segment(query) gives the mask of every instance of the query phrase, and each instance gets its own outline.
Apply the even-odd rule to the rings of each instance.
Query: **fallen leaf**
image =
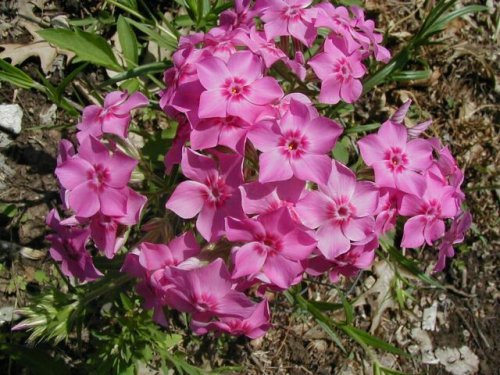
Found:
[[[463,346],[460,348],[438,348],[435,353],[435,354],[439,361],[445,368],[445,370],[454,375],[470,375],[477,374],[479,370],[479,360],[476,354],[471,351],[467,346]]]

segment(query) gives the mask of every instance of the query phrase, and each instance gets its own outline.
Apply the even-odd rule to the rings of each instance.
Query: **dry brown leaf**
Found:
[[[22,63],[27,59],[33,56],[39,57],[43,73],[48,73],[50,70],[54,61],[59,54],[65,54],[70,60],[74,55],[74,53],[57,49],[41,38],[36,31],[40,30],[40,27],[29,21],[21,21],[19,24],[26,28],[29,33],[33,36],[33,41],[26,44],[19,44],[15,43],[9,44],[0,44],[0,48],[4,48],[0,54],[0,58],[5,59],[10,59],[11,65],[18,65]]]

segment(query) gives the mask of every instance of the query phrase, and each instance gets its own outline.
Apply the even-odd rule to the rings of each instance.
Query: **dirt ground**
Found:
[[[379,295],[389,287],[383,285],[385,266],[382,262],[356,280],[347,280],[339,287],[351,292],[350,297],[357,298],[356,323],[359,328],[371,329],[378,336],[410,352],[413,357],[406,359],[380,353],[382,362],[390,367],[413,374],[441,374],[454,373],[437,360],[438,350],[467,347],[479,360],[479,374],[500,374],[499,340],[500,333],[499,308],[499,199],[500,189],[498,171],[500,153],[498,135],[500,90],[497,10],[496,14],[484,13],[460,19],[452,23],[440,37],[442,43],[421,49],[420,58],[426,61],[432,73],[428,80],[384,85],[377,88],[357,103],[353,118],[361,124],[383,120],[408,98],[414,101],[411,118],[415,121],[433,118],[433,124],[428,134],[441,137],[451,148],[465,172],[465,188],[468,206],[474,217],[473,227],[450,267],[435,277],[447,287],[444,291],[430,288],[415,280],[410,280],[421,289],[408,288],[411,297],[403,310],[393,300],[381,303]],[[14,211],[0,216],[0,241],[33,249],[30,253],[21,255],[16,245],[0,253],[0,307],[13,305],[20,306],[25,302],[21,290],[24,278],[28,288],[37,271],[47,263],[44,218],[50,209],[58,204],[59,194],[53,174],[58,141],[69,134],[76,120],[59,109],[49,116],[53,108],[44,95],[34,91],[20,90],[0,82],[0,103],[18,103],[24,111],[23,131],[10,145],[0,150],[0,164],[5,171],[0,186],[0,205],[14,205]],[[185,347],[198,365],[245,365],[248,374],[359,374],[368,371],[362,349],[345,340],[348,356],[341,353],[324,332],[306,316],[294,311],[281,295],[272,301],[274,328],[262,339],[254,341],[236,339],[217,344],[209,338],[201,339],[201,346]],[[370,15],[377,19],[380,29],[389,30],[388,46],[395,52],[416,29],[426,10],[420,1],[365,1]],[[13,24],[1,32],[0,43],[25,42],[30,36]],[[327,300],[335,297],[334,291],[323,283],[310,287],[309,298]],[[436,259],[437,251],[429,250],[407,254],[427,265]],[[62,10],[77,18],[83,11],[77,2],[69,2]],[[437,312],[435,330],[424,330],[426,317],[434,308]],[[448,365],[474,362],[466,350],[459,353]],[[22,64],[22,69],[35,77],[36,57]],[[35,130],[47,118],[57,128]],[[50,81],[59,82],[62,73],[57,70],[50,74]],[[14,17],[4,5],[1,21]]]

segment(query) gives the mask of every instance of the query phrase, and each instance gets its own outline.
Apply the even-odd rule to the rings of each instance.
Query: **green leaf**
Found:
[[[442,289],[446,288],[434,278],[419,269],[416,263],[410,259],[405,257],[403,254],[394,247],[386,244],[381,240],[381,245],[390,255],[393,258],[406,270],[414,275],[424,282],[437,288]]]
[[[117,30],[119,39],[123,54],[126,60],[127,67],[132,68],[136,67],[138,62],[138,44],[136,36],[132,28],[123,16],[119,16],[117,23]]]
[[[350,134],[360,133],[369,132],[378,129],[381,125],[377,123],[377,124],[358,125],[356,126],[345,129],[344,133],[345,135]]]
[[[348,137],[343,137],[340,141],[336,143],[335,147],[332,153],[334,159],[338,160],[344,164],[348,164],[349,159],[349,155],[350,141]]]
[[[29,368],[31,373],[37,375],[63,375],[70,374],[70,370],[61,358],[54,358],[49,355],[43,350],[35,348],[31,348],[13,344],[5,343],[0,343],[0,351],[9,354],[9,357],[12,361],[17,362],[23,366]]]
[[[401,71],[392,75],[390,78],[394,81],[411,81],[424,80],[429,79],[432,73],[429,68],[428,70],[414,71]]]
[[[73,31],[61,29],[45,29],[38,31],[39,35],[48,42],[60,48],[74,52],[77,56],[79,61],[87,61],[91,63],[118,71],[123,70],[118,63],[114,55],[110,46],[105,39],[97,35],[79,30]]]
[[[321,301],[307,301],[316,308],[321,311],[334,311],[339,310],[343,308],[343,304],[325,302]]]
[[[8,82],[12,84],[21,88],[29,89],[35,87],[35,81],[28,75],[18,68],[13,66],[4,60],[0,58],[0,81]]]
[[[178,43],[177,39],[173,33],[158,32],[153,27],[143,23],[137,22],[129,18],[125,17],[126,21],[149,37],[149,40],[153,41],[161,47],[172,51],[176,49]]]
[[[347,299],[345,295],[342,291],[339,290],[339,292],[342,303],[346,317],[346,324],[350,324],[349,325],[353,322],[354,318],[354,311],[352,306]]]
[[[137,67],[115,75],[114,77],[104,82],[97,87],[100,88],[105,87],[132,78],[138,77],[144,75],[158,73],[162,72],[166,69],[172,65],[168,60],[163,62],[156,62],[142,65]]]
[[[408,353],[372,335],[365,331],[355,327],[348,325],[339,325],[339,328],[356,341],[361,344],[366,345],[392,353],[407,357],[409,357]]]

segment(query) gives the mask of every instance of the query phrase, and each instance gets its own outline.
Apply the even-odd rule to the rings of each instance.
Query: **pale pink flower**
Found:
[[[55,172],[62,186],[67,189],[69,207],[75,212],[76,216],[85,217],[91,217],[99,211],[103,214],[109,216],[122,216],[126,214],[127,196],[126,188],[132,173],[138,162],[118,150],[111,155],[106,147],[93,136],[89,136],[81,144],[78,154],[67,160],[57,167]]]
[[[324,117],[311,118],[308,108],[300,102],[292,101],[289,110],[282,118],[279,123],[265,122],[256,124],[247,135],[258,150],[262,151],[259,160],[259,182],[263,183],[288,180],[293,176],[303,180],[318,182],[327,178],[330,168],[330,157],[325,154],[330,152],[342,131],[341,127],[335,122]]]
[[[222,117],[229,115],[238,116],[249,122],[253,121],[263,109],[262,107],[280,99],[283,95],[283,91],[276,80],[271,77],[263,77],[262,70],[262,64],[258,57],[249,51],[242,51],[232,54],[227,63],[216,57],[207,58],[198,63],[198,76],[201,83],[206,90],[201,93],[198,116],[201,118]]]
[[[185,219],[193,218],[198,215],[196,226],[201,235],[208,241],[217,241],[224,233],[224,219],[228,216],[241,217],[243,213],[241,206],[241,199],[238,187],[243,182],[242,175],[242,156],[218,153],[219,166],[214,159],[185,148],[181,165],[183,174],[191,180],[181,182],[166,203],[166,207]]]
[[[259,273],[263,273],[271,283],[279,288],[286,289],[291,286],[296,277],[304,271],[301,262],[305,260],[316,247],[316,240],[292,219],[285,207],[269,213],[260,215],[255,219],[238,220],[233,218],[226,218],[226,236],[231,241],[245,242],[242,246],[233,250],[233,261],[234,265],[233,278],[239,278],[245,276],[254,276]]]
[[[128,132],[128,128],[132,118],[130,112],[134,109],[147,106],[149,103],[148,99],[140,92],[136,92],[130,95],[126,92],[115,91],[106,95],[103,108],[97,105],[91,105],[84,108],[81,122],[76,126],[80,130],[77,134],[77,138],[81,144],[87,137],[92,136],[99,138],[105,133],[114,134],[126,139]]]
[[[362,45],[364,55],[368,55],[373,54],[377,61],[389,62],[391,56],[389,50],[379,44],[383,41],[383,36],[380,34],[375,32],[375,24],[373,20],[365,20],[365,15],[363,9],[352,5],[351,10],[355,17],[355,24],[358,31],[356,40]]]
[[[321,79],[321,89],[319,99],[322,103],[331,104],[337,104],[341,99],[348,103],[353,103],[359,98],[362,92],[362,84],[360,79],[365,73],[365,69],[362,63],[360,54],[356,51],[350,54],[342,48],[342,42],[338,42],[337,38],[328,38],[324,44],[324,51],[311,59],[308,63],[312,68],[317,76]]]
[[[276,45],[274,41],[268,41],[265,37],[264,33],[257,31],[255,27],[252,27],[248,35],[242,33],[238,38],[242,44],[246,45],[254,54],[261,56],[267,68],[270,68],[276,61],[281,60],[287,58],[285,53],[280,49]]]
[[[350,169],[336,161],[332,161],[330,175],[326,183],[318,185],[319,190],[310,192],[296,204],[296,210],[303,223],[311,229],[318,228],[316,235],[319,249],[325,258],[332,260],[349,250],[352,242],[363,241],[374,232],[374,214],[378,204],[378,191],[373,183],[365,181],[356,181],[356,177]]]
[[[358,143],[361,155],[366,164],[374,169],[375,175],[375,181],[378,186],[383,187],[395,188],[411,194],[422,195],[425,189],[425,180],[421,173],[427,170],[432,164],[432,144],[423,139],[415,139],[407,142],[408,135],[406,128],[402,125],[387,121],[382,125],[377,134],[370,134],[361,139]]]
[[[343,38],[348,52],[352,53],[361,46],[356,42],[354,37],[357,35],[355,28],[356,21],[352,20],[347,9],[343,6],[335,7],[329,2],[321,2],[316,7],[317,11],[317,15],[315,23],[315,28],[323,27],[329,29]]]
[[[402,198],[400,210],[400,215],[412,217],[405,224],[403,238],[400,246],[407,248],[418,248],[426,242],[430,246],[435,241],[443,236],[445,229],[444,219],[449,218],[453,218],[457,213],[457,207],[454,195],[455,191],[453,187],[445,185],[438,177],[431,173],[427,173],[425,178],[426,188],[425,193],[420,197],[411,194],[407,194]]]
[[[397,219],[399,212],[398,210],[404,193],[392,188],[381,188],[379,191],[380,194],[378,207],[375,213],[376,217],[375,230],[378,235],[382,235],[390,231],[395,227]]]
[[[264,22],[264,29],[268,40],[271,40],[278,36],[292,36],[307,46],[311,46],[317,35],[317,31],[314,25],[314,19],[316,15],[316,10],[312,8],[308,8],[311,4],[313,0],[269,0],[263,9],[261,18]]]

